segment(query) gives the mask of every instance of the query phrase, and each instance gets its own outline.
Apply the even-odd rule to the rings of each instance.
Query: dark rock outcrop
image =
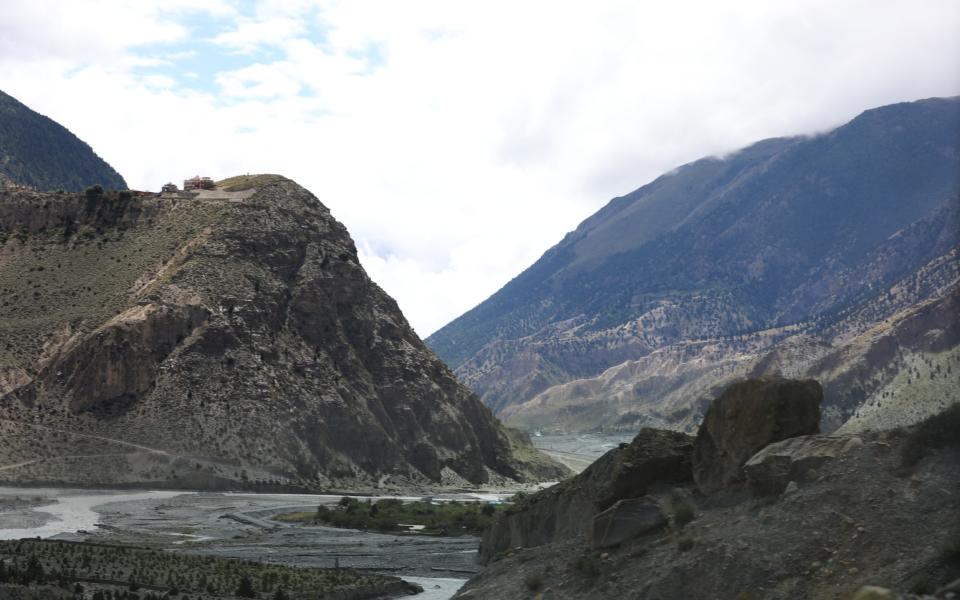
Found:
[[[657,502],[642,498],[634,498],[617,501],[613,506],[594,516],[592,526],[592,548],[606,548],[615,546],[644,534],[662,530],[668,523],[668,519]]]
[[[561,539],[589,537],[592,533],[592,518],[621,500],[643,496],[653,486],[660,483],[675,484],[692,482],[691,461],[693,437],[677,432],[646,428],[641,430],[630,444],[610,451],[576,476],[530,496],[499,515],[493,525],[484,531],[480,553],[481,561],[487,561],[498,553],[511,548],[537,546]]]
[[[718,600],[828,598],[853,598],[861,586],[883,586],[863,598],[949,599],[959,591],[960,563],[957,559],[960,516],[960,447],[957,442],[954,412],[947,411],[922,425],[899,431],[865,433],[857,437],[811,435],[776,442],[763,451],[774,458],[789,449],[798,469],[804,468],[803,454],[836,457],[816,461],[818,475],[796,486],[794,492],[759,502],[743,493],[703,498],[693,494],[693,485],[651,489],[646,497],[616,504],[604,518],[631,504],[638,509],[636,529],[625,528],[621,537],[606,536],[611,545],[600,548],[594,542],[605,539],[603,526],[610,522],[610,532],[618,532],[615,523],[594,517],[600,531],[592,540],[576,536],[501,554],[468,582],[454,598],[528,600],[532,597],[529,582],[543,581],[542,597],[557,600],[617,600],[625,598],[714,598]],[[644,515],[655,525],[659,518],[651,503],[666,507],[672,518],[667,526],[641,533]],[[925,590],[930,595],[897,593],[889,590]],[[924,445],[918,455],[910,450],[917,442]]]
[[[742,467],[750,457],[769,444],[789,438],[818,432],[823,389],[814,379],[805,381],[771,378],[741,381],[730,386],[711,404],[698,431],[693,451],[693,477],[701,491],[709,494],[744,479]]]
[[[0,423],[0,465],[23,464],[0,472],[3,479],[76,483],[190,482],[285,483],[321,488],[342,485],[477,483],[557,479],[568,471],[535,451],[523,436],[509,434],[485,407],[415,335],[394,301],[365,275],[348,232],[311,193],[278,175],[239,179],[195,197],[132,197],[123,194],[79,195],[20,192],[0,194],[0,288],[4,291],[0,331],[6,352],[0,355]]]

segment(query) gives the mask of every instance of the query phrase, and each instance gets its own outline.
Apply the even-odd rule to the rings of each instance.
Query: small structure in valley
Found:
[[[185,178],[183,186],[184,191],[215,189],[215,182],[209,177],[202,177],[198,175],[192,178],[186,179]]]

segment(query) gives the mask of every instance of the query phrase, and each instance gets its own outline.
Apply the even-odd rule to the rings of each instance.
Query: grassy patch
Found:
[[[479,535],[485,527],[491,523],[497,509],[491,504],[453,502],[437,504],[421,501],[409,502],[393,499],[385,499],[374,502],[370,500],[362,501],[356,498],[345,497],[335,506],[320,506],[315,513],[288,513],[274,518],[287,522],[310,522],[345,528],[389,532],[406,530],[408,526],[422,526],[421,533],[433,535]]]
[[[217,186],[228,192],[242,191],[253,188],[261,187],[282,179],[282,176],[270,174],[264,174],[260,175],[243,175],[231,177],[217,182]]]
[[[316,519],[316,512],[312,511],[307,511],[305,512],[298,512],[286,513],[278,515],[272,518],[278,521],[292,523],[313,523]]]

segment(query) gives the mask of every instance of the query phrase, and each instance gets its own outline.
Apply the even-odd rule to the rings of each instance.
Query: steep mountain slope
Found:
[[[394,301],[366,277],[347,231],[312,194],[278,175],[230,180],[217,190],[139,198],[128,193],[78,195],[7,191],[0,200],[0,479],[89,483],[175,482],[179,485],[212,486],[240,480],[283,481],[322,486],[397,478],[409,482],[477,482],[554,478],[564,470],[537,453],[522,435],[505,430],[486,408],[413,333]]]
[[[509,422],[528,427],[582,429],[653,424],[690,427],[700,418],[703,400],[730,378],[750,374],[773,348],[803,346],[809,362],[765,363],[785,374],[808,376],[802,367],[918,302],[948,296],[957,279],[956,250],[960,241],[960,98],[898,104],[867,111],[849,123],[821,136],[766,140],[727,157],[703,159],[680,168],[607,205],[490,298],[426,340],[485,401]],[[827,386],[826,415],[834,428],[857,409],[847,398],[857,384],[848,378],[834,390]]]
[[[42,190],[55,190],[80,191],[93,184],[99,184],[108,189],[128,189],[125,181],[113,168],[94,153],[90,146],[54,121],[33,111],[12,97],[0,91],[0,184],[6,183],[27,186]]]

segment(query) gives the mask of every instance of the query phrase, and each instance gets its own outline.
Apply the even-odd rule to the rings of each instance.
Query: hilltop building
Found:
[[[202,177],[198,175],[192,178],[184,180],[183,187],[184,191],[214,189],[215,185],[214,181],[209,177]]]
[[[161,191],[163,193],[174,193],[179,191],[178,187],[172,182],[169,182],[162,186]]]

